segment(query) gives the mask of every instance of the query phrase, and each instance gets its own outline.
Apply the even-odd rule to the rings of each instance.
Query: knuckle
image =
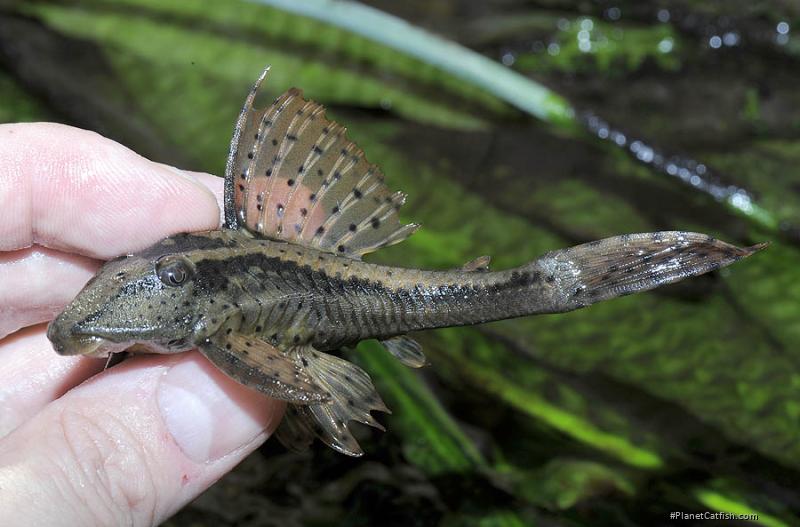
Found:
[[[96,525],[151,525],[155,518],[156,502],[155,482],[147,460],[146,451],[128,426],[110,413],[92,417],[66,409],[59,413],[55,431],[57,443],[61,445],[49,460],[59,481],[58,487],[64,493],[73,495],[66,497],[79,499],[87,514]]]

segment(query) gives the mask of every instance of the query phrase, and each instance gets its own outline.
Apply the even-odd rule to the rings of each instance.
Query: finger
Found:
[[[41,247],[33,247],[0,254],[0,339],[22,327],[50,320],[73,298],[93,275],[99,266],[99,262],[86,257],[68,254],[58,251]]]
[[[49,403],[61,396],[74,386],[102,370],[105,361],[77,356],[62,356],[55,354],[45,334],[46,326],[40,325],[19,331],[0,342],[0,379],[4,379],[0,386],[0,438],[4,437],[36,414]]]
[[[219,213],[218,225],[221,226],[224,222],[224,179],[207,173],[191,171],[183,171],[186,173],[195,178],[210,190],[218,203]]]
[[[53,123],[0,124],[0,250],[13,250],[37,244],[104,259],[141,249],[171,234],[214,229],[218,227],[219,210],[213,194],[193,176],[182,171],[151,162],[119,144],[92,132]]]
[[[195,352],[171,357],[142,357],[128,361],[97,376],[50,404],[36,416],[0,442],[0,509],[11,524],[50,525],[120,525],[148,526],[158,524],[199,494],[261,444],[277,426],[284,410],[282,403],[269,399],[228,379]]]

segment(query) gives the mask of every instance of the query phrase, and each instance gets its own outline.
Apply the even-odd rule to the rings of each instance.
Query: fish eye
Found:
[[[181,256],[167,255],[158,259],[155,264],[155,271],[158,277],[165,285],[173,287],[179,286],[192,276],[193,272],[193,265],[189,260]]]

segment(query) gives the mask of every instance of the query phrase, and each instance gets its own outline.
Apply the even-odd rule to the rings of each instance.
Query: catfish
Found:
[[[289,449],[305,449],[317,438],[341,453],[356,456],[364,453],[349,429],[352,420],[383,429],[370,412],[388,410],[365,371],[340,357],[340,349],[374,338],[402,363],[415,369],[427,364],[421,346],[408,334],[419,330],[476,324],[529,315],[566,312],[719,269],[764,248],[764,243],[742,249],[704,234],[671,231],[620,235],[548,253],[510,271],[488,271],[489,258],[483,255],[455,270],[427,270],[379,265],[362,261],[364,255],[407,239],[420,225],[400,223],[398,213],[407,195],[389,190],[380,169],[367,161],[362,150],[346,137],[346,128],[326,118],[322,105],[304,99],[301,91],[291,88],[265,109],[254,109],[254,101],[269,68],[265,69],[249,93],[234,130],[225,171],[224,194],[224,224],[220,230],[175,234],[148,248],[107,262],[48,328],[48,337],[58,354],[103,357],[126,350],[168,354],[197,349],[220,370],[242,384],[289,404],[277,436]]]

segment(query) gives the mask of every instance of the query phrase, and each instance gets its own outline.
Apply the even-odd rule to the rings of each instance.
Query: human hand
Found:
[[[157,525],[207,488],[267,439],[280,422],[284,406],[230,380],[194,351],[176,355],[138,356],[102,373],[104,360],[56,355],[46,337],[46,324],[72,299],[105,259],[144,248],[171,234],[219,228],[222,179],[205,174],[191,173],[150,162],[118,144],[93,133],[57,124],[0,124],[0,372],[0,517],[5,525]]]

